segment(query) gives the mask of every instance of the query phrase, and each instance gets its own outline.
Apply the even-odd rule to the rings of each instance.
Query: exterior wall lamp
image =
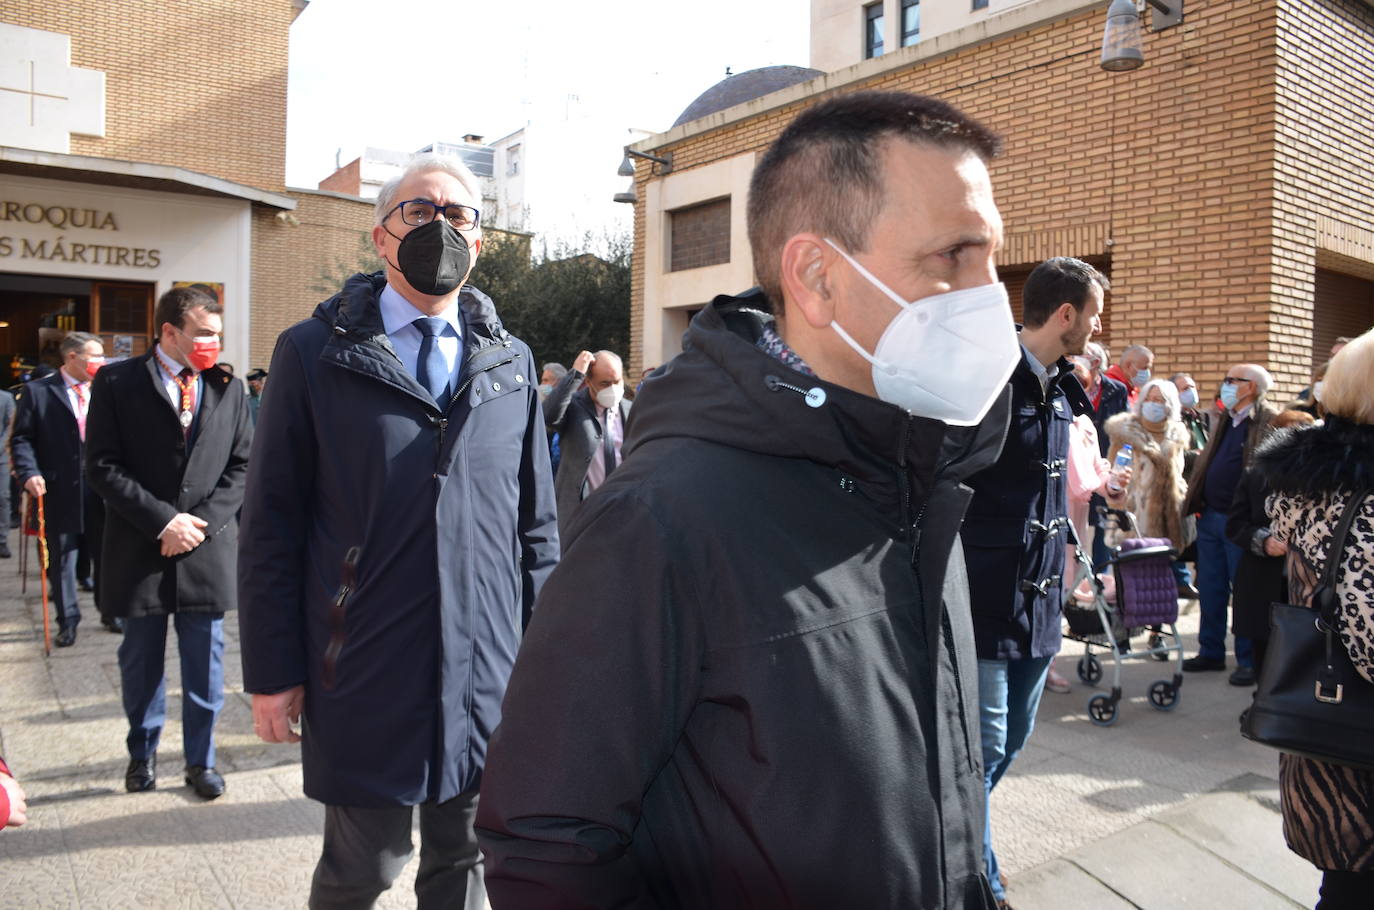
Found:
[[[670,173],[672,169],[672,154],[668,153],[662,157],[637,151],[625,145],[624,150],[624,157],[618,169],[618,176],[631,178],[630,184],[626,191],[614,194],[613,201],[620,203],[635,204],[638,200],[634,184],[635,168],[631,158],[639,158],[647,160],[659,167],[652,172],[657,175],[664,175]]]
[[[1101,68],[1108,71],[1127,71],[1136,69],[1144,64],[1141,33],[1140,13],[1147,4],[1152,8],[1151,31],[1159,31],[1181,24],[1183,16],[1183,0],[1116,0],[1112,0],[1108,10],[1102,41]]]

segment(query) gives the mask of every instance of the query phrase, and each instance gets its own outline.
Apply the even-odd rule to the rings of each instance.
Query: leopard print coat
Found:
[[[1374,494],[1352,503],[1354,491],[1374,487],[1374,427],[1329,417],[1326,425],[1279,433],[1257,452],[1257,462],[1274,490],[1267,503],[1273,534],[1288,543],[1289,596],[1292,603],[1310,605],[1331,546],[1335,528],[1345,508],[1359,508],[1341,556],[1336,583],[1340,623],[1339,635],[1358,673],[1374,685]],[[1280,777],[1285,836],[1291,849],[1323,870],[1374,871],[1374,773],[1285,754],[1280,756]]]

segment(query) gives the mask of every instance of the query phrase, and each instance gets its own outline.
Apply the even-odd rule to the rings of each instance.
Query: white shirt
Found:
[[[1253,402],[1247,405],[1239,411],[1231,415],[1233,427],[1238,425],[1249,417],[1250,413],[1254,406]]]
[[[419,310],[388,284],[381,293],[378,301],[384,329],[403,365],[414,376],[418,376],[418,359],[423,334],[412,324],[416,319],[430,315]],[[456,388],[461,346],[462,321],[456,297],[453,303],[437,316],[448,324],[437,338],[437,343],[448,368],[450,389]]]
[[[64,382],[68,400],[73,412],[80,420],[84,420],[89,410],[90,386],[89,381],[79,381],[72,378],[64,368],[60,372]],[[76,389],[79,385],[80,389],[79,397]]]
[[[160,343],[154,346],[155,359],[159,367],[159,375],[165,392],[175,412],[180,415],[181,409],[181,391],[175,377],[179,375],[185,367],[165,355],[161,348]],[[193,404],[193,414],[198,414],[202,397],[203,383],[198,371],[194,376],[197,384]]]
[[[588,466],[586,477],[588,492],[597,489],[606,479],[605,463],[602,449],[599,445],[594,452]],[[614,452],[614,461],[617,468],[621,462],[621,450],[624,430],[619,405],[615,409],[610,409],[610,422],[609,429]],[[608,409],[601,407],[593,398],[593,403],[602,432],[606,432],[606,417]]]

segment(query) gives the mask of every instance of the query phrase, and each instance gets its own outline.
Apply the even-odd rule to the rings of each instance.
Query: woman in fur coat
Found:
[[[1324,382],[1322,402],[1329,414],[1324,425],[1281,431],[1257,450],[1255,462],[1273,491],[1266,503],[1273,535],[1288,545],[1289,602],[1310,606],[1330,549],[1334,530],[1345,508],[1359,509],[1341,554],[1335,589],[1339,607],[1339,636],[1363,682],[1374,686],[1374,496],[1366,495],[1356,503],[1354,493],[1374,488],[1374,330],[1352,341],[1333,359]],[[1319,910],[1371,907],[1374,888],[1374,772],[1286,754],[1280,754],[1280,784],[1285,837],[1291,849],[1324,871]],[[1269,662],[1281,659],[1279,654],[1269,654]]]
[[[1168,538],[1180,552],[1191,542],[1191,535],[1186,532],[1181,511],[1187,488],[1184,472],[1185,455],[1192,439],[1182,420],[1177,386],[1167,379],[1154,379],[1144,386],[1131,410],[1110,418],[1104,426],[1111,440],[1107,460],[1111,464],[1124,443],[1132,446],[1132,476],[1127,489],[1125,508],[1134,514],[1138,526],[1133,536]],[[1119,543],[1120,533],[1107,540],[1113,546]]]

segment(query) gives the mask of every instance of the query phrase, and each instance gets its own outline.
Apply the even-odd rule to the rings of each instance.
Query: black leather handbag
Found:
[[[1242,736],[1282,751],[1336,764],[1374,770],[1374,685],[1357,673],[1336,630],[1340,621],[1336,591],[1337,572],[1352,523],[1371,490],[1366,487],[1349,500],[1334,533],[1321,578],[1313,597],[1313,607],[1276,603],[1271,607],[1270,636],[1255,698],[1242,723]]]

